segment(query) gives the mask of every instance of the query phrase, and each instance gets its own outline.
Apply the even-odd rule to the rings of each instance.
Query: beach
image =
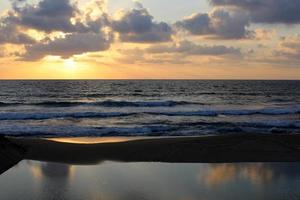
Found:
[[[300,135],[285,135],[281,134],[273,135],[249,134],[239,135],[241,134],[233,134],[231,135],[213,136],[191,137],[143,138],[109,138],[87,138],[83,139],[77,138],[50,138],[25,138],[9,137],[1,139],[2,143],[11,143],[11,149],[19,148],[18,158],[30,160],[44,161],[74,164],[96,164],[105,161],[138,162],[159,162],[182,163],[220,163],[243,162],[293,162],[300,161]],[[7,152],[8,157],[15,157],[15,153]]]

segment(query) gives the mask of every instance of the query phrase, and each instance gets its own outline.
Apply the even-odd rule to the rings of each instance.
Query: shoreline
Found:
[[[91,165],[98,164],[105,161],[132,162],[156,162],[179,163],[223,163],[246,162],[300,162],[300,134],[287,135],[283,134],[268,135],[260,134],[232,134],[230,135],[218,135],[187,137],[132,137],[115,137],[97,138],[93,137],[79,138],[32,138],[8,137],[0,136],[0,174],[4,172],[22,160],[30,160],[62,163],[76,165]]]
[[[252,134],[233,134],[231,135],[226,135],[193,137],[141,138],[111,138],[88,138],[90,140],[106,140],[110,142],[83,143],[56,141],[55,140],[63,140],[63,138],[19,138],[7,137],[6,139],[13,144],[25,149],[24,159],[55,162],[59,162],[73,164],[96,164],[107,160],[111,161],[132,162],[190,162],[215,163],[248,162],[295,162],[300,161],[300,134],[289,135],[279,134],[274,135]],[[72,138],[78,140],[79,138]]]

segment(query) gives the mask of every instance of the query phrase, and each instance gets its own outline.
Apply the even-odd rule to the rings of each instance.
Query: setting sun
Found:
[[[66,70],[71,71],[75,71],[77,69],[76,62],[72,59],[67,59],[65,60],[64,61],[64,66]]]

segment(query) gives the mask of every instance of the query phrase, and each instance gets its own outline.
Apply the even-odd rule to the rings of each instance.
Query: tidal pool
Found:
[[[300,163],[249,163],[227,164],[204,164],[174,163],[133,163],[105,162],[95,165],[71,165],[56,163],[23,160],[17,165],[0,176],[0,199],[7,200],[15,200],[19,199],[26,200],[44,199],[97,200],[116,200],[120,199],[127,200],[141,200],[145,199],[153,200],[157,199],[168,200],[218,200],[222,199],[227,200],[251,200],[255,199],[259,200],[274,199],[283,200],[287,199],[292,200],[296,200],[300,199]]]

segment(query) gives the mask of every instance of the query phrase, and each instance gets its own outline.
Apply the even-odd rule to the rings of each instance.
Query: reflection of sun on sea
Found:
[[[65,69],[72,72],[72,71],[76,71],[77,68],[76,63],[76,62],[71,58],[69,59],[64,60],[64,65]]]

